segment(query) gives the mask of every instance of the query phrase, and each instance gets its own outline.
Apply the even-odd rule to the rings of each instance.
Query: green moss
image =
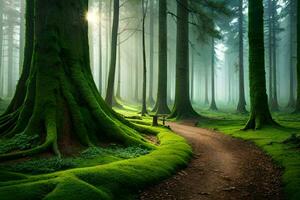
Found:
[[[131,158],[144,153],[149,153],[138,147],[132,148],[128,148],[124,151],[120,150],[120,147],[112,147],[106,151],[113,152],[120,157],[130,158],[129,159],[113,162],[106,164],[100,164],[90,167],[83,167],[42,175],[35,175],[19,178],[4,180],[0,183],[0,195],[2,199],[40,199],[45,196],[48,199],[58,199],[62,198],[67,199],[127,199],[133,198],[132,194],[148,185],[156,183],[168,177],[180,168],[186,165],[191,155],[191,149],[184,139],[164,128],[150,129],[157,133],[160,141],[160,145],[157,149],[146,155],[135,158]],[[93,149],[82,154],[88,157],[91,156],[98,150]],[[6,174],[4,171],[2,174]]]

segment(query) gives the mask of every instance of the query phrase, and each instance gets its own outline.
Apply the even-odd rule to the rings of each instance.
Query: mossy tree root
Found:
[[[87,12],[88,5],[87,1],[75,1],[67,0],[63,1],[57,0],[46,2],[38,0],[34,3],[36,17],[35,18],[34,46],[31,65],[26,66],[28,70],[23,70],[22,77],[27,77],[26,82],[22,79],[19,83],[19,88],[25,88],[25,94],[22,98],[22,103],[11,104],[6,112],[0,119],[0,136],[4,135],[7,137],[12,137],[17,134],[35,135],[39,135],[40,144],[32,149],[27,149],[23,151],[15,151],[0,156],[0,160],[5,160],[34,155],[51,149],[54,154],[60,156],[66,146],[66,137],[71,139],[83,146],[89,146],[96,145],[100,142],[116,142],[126,145],[140,145],[149,148],[156,148],[149,143],[136,131],[136,127],[127,122],[106,105],[104,101],[101,97],[94,82],[90,68],[89,59],[87,23],[81,14]],[[19,95],[17,90],[14,100]],[[62,17],[65,21],[58,23]],[[82,12],[77,12],[79,8]]]

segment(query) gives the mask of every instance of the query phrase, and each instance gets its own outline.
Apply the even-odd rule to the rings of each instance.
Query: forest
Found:
[[[270,200],[300,200],[300,61],[298,36],[300,31],[299,4],[297,0],[46,0],[0,0],[0,200],[203,200]]]

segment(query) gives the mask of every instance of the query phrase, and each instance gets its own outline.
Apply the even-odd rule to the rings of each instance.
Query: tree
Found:
[[[263,0],[249,0],[248,10],[249,16],[249,30],[248,34],[249,40],[249,76],[250,92],[251,110],[250,117],[244,129],[257,129],[261,128],[266,125],[272,125],[276,124],[272,118],[268,105],[268,99],[266,91],[265,65],[264,39],[263,4]]]
[[[289,25],[290,31],[289,29],[290,35],[289,34],[290,55],[290,59],[289,57],[290,63],[290,72],[289,91],[290,89],[289,101],[287,107],[294,108],[296,104],[295,97],[294,83],[295,77],[295,61],[294,63],[295,57],[294,53],[295,47],[295,43],[296,43],[295,39],[296,33],[296,24],[295,26],[296,20],[294,20],[297,16],[297,9],[296,4],[298,4],[294,1],[292,0],[290,1],[289,2]]]
[[[151,107],[152,106],[156,103],[155,102],[153,98],[153,89],[154,63],[154,16],[154,0],[150,0],[150,6],[149,11],[150,9],[149,18],[150,22],[149,23],[149,30],[150,34],[149,38],[150,42],[149,47],[149,89],[148,94],[149,92],[148,99],[148,103]]]
[[[8,56],[7,54],[8,60],[8,89],[7,87],[8,94],[7,92],[8,97],[11,97],[13,94],[13,89],[14,91],[13,84],[13,72],[14,64],[13,60],[14,56],[14,29],[15,29],[14,25],[12,21],[9,21],[8,24],[7,28],[7,32],[8,38],[7,37],[8,43]]]
[[[77,1],[69,0],[55,0],[51,1],[37,0],[27,0],[26,17],[26,28],[25,61],[30,58],[32,62],[24,62],[23,72],[14,98],[4,115],[0,116],[0,137],[13,137],[19,134],[26,136],[37,136],[38,144],[25,150],[9,152],[0,156],[0,160],[5,160],[28,156],[50,150],[57,155],[61,154],[75,142],[85,146],[92,146],[104,141],[115,141],[127,145],[142,145],[152,147],[138,133],[135,126],[125,120],[106,105],[98,92],[91,73],[89,58],[88,37],[88,26],[84,16],[88,8],[88,0]],[[20,92],[20,88],[25,89]]]
[[[3,48],[3,9],[4,5],[3,1],[0,1],[0,80],[1,81],[2,74],[1,72],[2,70],[2,64]],[[1,87],[0,88],[0,93],[1,91]],[[2,85],[1,83],[2,82],[0,82],[1,85]]]
[[[245,95],[244,80],[244,25],[243,4],[243,0],[239,0],[239,7],[238,11],[239,15],[238,19],[239,27],[239,70],[239,99],[237,108],[237,112],[242,113],[246,113],[247,111],[245,107],[246,105]]]
[[[25,0],[20,0],[20,27],[19,44],[19,71],[21,74],[23,63],[22,63],[24,59],[24,57],[23,59],[24,53],[24,40],[25,26],[25,22],[24,18],[25,14]]]
[[[214,110],[218,110],[216,105],[215,96],[215,39],[213,36],[211,42],[211,47],[212,51],[211,52],[211,100],[210,109],[216,111]]]
[[[102,62],[103,58],[102,60],[102,16],[101,18],[102,14],[102,0],[99,0],[99,2],[98,7],[100,16],[99,17],[99,91],[101,95],[102,91],[103,81],[102,77],[103,73],[101,72],[103,71],[102,68],[103,67]]]
[[[155,106],[153,110],[156,114],[168,114],[170,113],[170,109],[168,108],[167,101],[167,76],[168,60],[167,39],[168,41],[167,34],[167,1],[165,0],[159,0],[159,64],[158,80],[157,97]]]
[[[268,31],[269,59],[269,105],[272,111],[278,111],[279,107],[278,103],[277,90],[277,36],[279,28],[278,21],[277,5],[277,1],[275,0],[268,0]]]
[[[109,70],[109,74],[108,79],[106,96],[105,100],[108,105],[112,107],[115,101],[114,98],[114,89],[116,70],[117,50],[118,33],[119,27],[119,0],[114,0],[114,4],[113,23],[112,32],[111,47],[110,66]]]
[[[119,42],[118,47],[118,77],[117,82],[116,97],[117,99],[121,99],[121,45]]]
[[[148,0],[142,0],[142,37],[142,41],[143,59],[143,77],[142,94],[142,106],[141,115],[143,116],[148,113],[147,112],[146,94],[147,93],[146,88],[147,90],[147,71],[146,54],[146,42],[145,24],[147,13],[148,4]]]
[[[300,5],[298,2],[297,5],[297,39],[298,37],[297,42],[297,94],[296,107],[295,112],[299,113],[300,111],[300,39],[299,41],[300,35],[300,14],[299,16],[300,10]]]
[[[176,76],[175,101],[173,109],[170,118],[183,119],[195,118],[200,117],[193,108],[190,101],[190,97],[189,92],[190,92],[189,85],[189,25],[188,20],[189,16],[188,5],[188,0],[182,0],[181,2],[177,1],[177,36],[176,59]]]

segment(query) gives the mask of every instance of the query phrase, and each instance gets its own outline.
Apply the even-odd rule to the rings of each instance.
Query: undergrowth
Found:
[[[99,164],[106,164],[110,162],[118,161],[124,159],[136,158],[137,157],[148,154],[150,151],[141,147],[133,146],[127,147],[125,148],[117,145],[113,145],[107,148],[93,147],[88,148],[80,153],[78,156],[62,158],[55,157],[43,158],[33,158],[33,159],[20,162],[8,163],[0,164],[0,170],[4,170],[32,174],[36,174],[49,173],[84,166],[91,166]]]

